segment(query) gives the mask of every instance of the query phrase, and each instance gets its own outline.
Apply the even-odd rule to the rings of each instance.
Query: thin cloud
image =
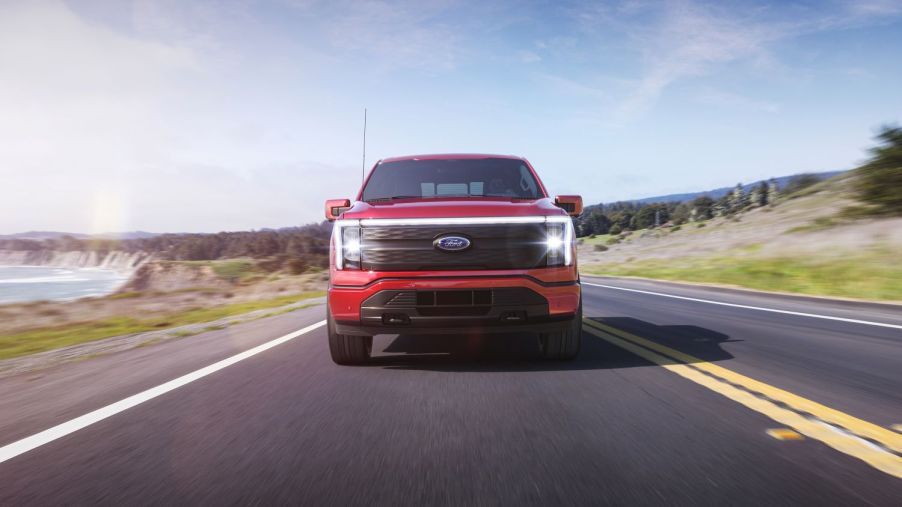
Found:
[[[598,100],[609,98],[609,94],[604,89],[586,84],[560,76],[551,74],[542,74],[536,77],[542,83],[557,92],[569,95],[587,97]]]
[[[536,63],[542,61],[542,57],[534,52],[526,50],[522,50],[517,52],[517,57],[521,63],[529,64],[532,63]]]
[[[869,17],[874,16],[897,15],[902,13],[902,3],[897,0],[857,0],[848,3],[847,6],[851,10],[853,15],[865,16]]]
[[[313,1],[290,3],[299,12],[308,16],[312,24],[318,25],[323,30],[327,42],[332,46],[348,54],[368,56],[372,63],[388,68],[419,68],[445,71],[454,69],[463,57],[464,45],[461,39],[465,32],[450,22],[453,18],[456,4],[440,0],[387,2],[379,1],[353,2],[317,2]]]
[[[658,25],[637,35],[646,65],[646,70],[617,112],[616,117],[622,120],[633,119],[646,113],[657,101],[667,87],[679,80],[708,73],[715,66],[740,60],[758,57],[763,58],[769,44],[786,36],[786,29],[777,23],[762,23],[724,11],[689,3],[680,2],[667,8]]]
[[[699,93],[696,99],[699,103],[720,107],[740,109],[768,113],[772,114],[779,113],[781,109],[779,104],[764,100],[760,100],[736,93],[710,88],[706,88]]]
[[[773,8],[749,7],[741,5],[678,1],[652,5],[642,2],[625,2],[619,7],[602,6],[578,12],[576,19],[584,32],[597,34],[612,31],[624,33],[631,44],[631,49],[641,56],[644,70],[641,76],[633,81],[625,97],[612,115],[615,122],[629,122],[644,116],[658,101],[667,88],[681,80],[714,73],[719,66],[742,61],[763,62],[776,61],[771,50],[776,43],[806,34],[888,22],[888,16],[902,14],[902,6],[898,2],[874,1],[844,3],[830,9],[789,13]]]

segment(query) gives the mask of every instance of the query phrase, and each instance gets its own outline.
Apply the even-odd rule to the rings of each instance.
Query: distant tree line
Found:
[[[646,229],[666,225],[679,225],[689,222],[700,222],[717,217],[728,216],[750,209],[774,204],[779,194],[790,196],[820,181],[820,176],[809,174],[800,174],[792,177],[783,188],[779,188],[775,180],[763,181],[749,189],[738,183],[734,189],[718,199],[703,195],[690,201],[650,203],[620,202],[587,206],[581,216],[573,220],[579,237],[607,234],[617,235],[625,231]]]
[[[167,234],[146,238],[121,240],[107,239],[80,239],[65,235],[58,239],[35,240],[13,239],[0,239],[0,249],[32,251],[44,250],[65,251],[92,251],[102,255],[112,251],[139,252],[152,253],[156,259],[197,261],[244,257],[259,258],[273,258],[292,267],[292,271],[300,271],[299,258],[307,266],[325,267],[328,262],[329,239],[332,227],[329,222],[273,230],[187,234]]]

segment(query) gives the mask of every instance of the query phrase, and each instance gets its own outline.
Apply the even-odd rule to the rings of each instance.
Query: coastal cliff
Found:
[[[151,259],[152,255],[143,252],[133,253],[121,251],[113,251],[106,253],[100,253],[92,251],[21,250],[0,250],[0,265],[13,266],[42,266],[68,268],[98,268],[112,270],[126,274],[130,274]]]

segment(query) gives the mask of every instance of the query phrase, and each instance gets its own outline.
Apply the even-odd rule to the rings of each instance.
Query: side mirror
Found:
[[[560,195],[555,197],[555,205],[565,210],[570,216],[579,216],[583,210],[583,206],[582,197],[577,195]]]
[[[341,214],[351,206],[350,199],[330,199],[325,202],[325,215],[327,220],[332,221],[338,219]]]

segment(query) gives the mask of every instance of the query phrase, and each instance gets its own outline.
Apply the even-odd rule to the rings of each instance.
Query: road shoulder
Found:
[[[631,290],[651,292],[686,298],[692,298],[708,300],[731,304],[752,306],[798,312],[814,313],[843,318],[862,320],[871,320],[896,325],[902,325],[902,304],[845,299],[840,299],[817,296],[762,291],[737,287],[632,277],[612,277],[581,274],[581,278],[586,282]]]
[[[82,356],[82,360],[55,365],[41,370],[10,375],[0,378],[0,445],[4,445],[165,382],[321,320],[325,315],[321,304],[312,307],[204,332],[187,338],[170,340],[143,347],[139,346],[99,356]]]

